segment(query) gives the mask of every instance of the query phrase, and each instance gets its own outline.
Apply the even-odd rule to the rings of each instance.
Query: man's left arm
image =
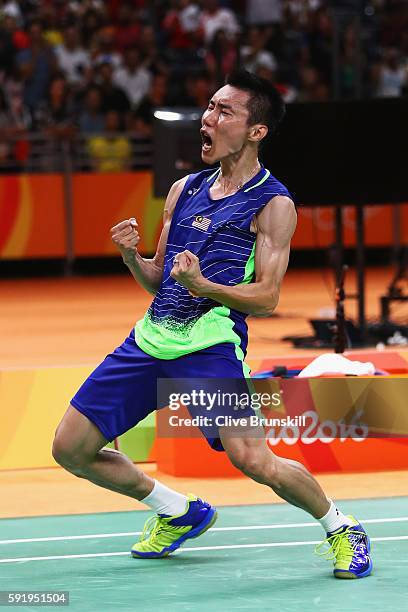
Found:
[[[198,256],[186,250],[176,256],[177,263],[173,267],[171,275],[175,280],[188,289],[192,295],[199,297],[206,297],[235,310],[258,316],[270,316],[276,308],[279,298],[280,286],[288,265],[290,246],[290,241],[295,230],[297,217],[293,202],[287,196],[275,196],[254,219],[257,232],[255,255],[255,282],[248,284],[241,284],[233,286],[227,286],[209,281],[201,274]]]

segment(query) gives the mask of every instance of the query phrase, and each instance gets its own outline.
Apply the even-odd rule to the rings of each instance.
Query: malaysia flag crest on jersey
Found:
[[[212,220],[201,215],[196,215],[192,224],[192,226],[204,231],[207,231]]]

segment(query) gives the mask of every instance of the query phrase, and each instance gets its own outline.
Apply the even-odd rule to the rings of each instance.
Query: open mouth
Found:
[[[204,152],[208,152],[211,150],[212,146],[212,139],[205,131],[201,131],[202,145],[202,149]]]

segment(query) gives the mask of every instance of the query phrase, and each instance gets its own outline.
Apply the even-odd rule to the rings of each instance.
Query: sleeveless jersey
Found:
[[[215,283],[229,286],[253,282],[255,277],[255,254],[256,234],[250,231],[251,219],[276,195],[291,196],[287,189],[262,166],[260,172],[234,194],[217,200],[211,200],[209,190],[221,170],[207,170],[189,176],[175,207],[169,231],[165,255],[163,276],[160,287],[144,318],[135,325],[135,340],[143,351],[159,359],[173,359],[219,343],[232,342],[237,356],[241,361],[246,353],[247,335],[246,314],[219,304],[210,298],[190,296],[189,291],[170,277],[174,257],[187,248],[197,256],[203,276]]]

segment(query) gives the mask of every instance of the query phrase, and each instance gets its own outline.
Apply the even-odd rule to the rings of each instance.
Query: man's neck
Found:
[[[221,171],[218,178],[219,183],[226,192],[232,189],[238,189],[256,175],[260,168],[260,164],[258,160],[257,153],[255,151],[250,155],[246,155],[227,158],[221,160]]]

